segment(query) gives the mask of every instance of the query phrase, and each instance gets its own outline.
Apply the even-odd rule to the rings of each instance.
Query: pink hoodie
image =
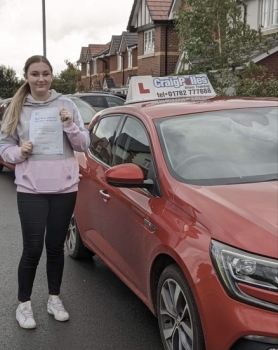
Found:
[[[0,134],[0,154],[5,162],[16,164],[15,171],[15,181],[18,192],[35,193],[63,193],[77,191],[79,179],[79,167],[73,151],[83,152],[87,150],[90,140],[88,131],[84,128],[84,124],[77,108],[73,102],[68,98],[59,94],[55,90],[51,90],[51,95],[47,101],[37,101],[29,94],[24,103],[17,128],[13,135],[7,135],[2,131],[5,124],[4,120]],[[71,113],[73,117],[73,121],[63,123],[63,154],[32,154],[28,159],[21,155],[21,147],[22,143],[29,140],[29,127],[31,112],[43,108],[50,108],[52,107],[64,108]]]

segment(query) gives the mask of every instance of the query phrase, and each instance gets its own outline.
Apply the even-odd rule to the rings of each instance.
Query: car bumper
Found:
[[[206,344],[206,350],[245,350],[249,349],[256,350],[278,350],[278,313],[262,309],[237,301],[228,296],[215,274],[209,278],[195,285],[193,288],[201,318]]]

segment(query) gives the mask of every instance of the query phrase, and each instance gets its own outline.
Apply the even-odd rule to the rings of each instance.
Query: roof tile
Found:
[[[91,57],[93,57],[97,55],[102,52],[108,48],[109,48],[109,44],[90,44],[88,48],[91,55]]]
[[[172,0],[146,0],[151,16],[154,21],[159,20],[168,20],[169,18],[168,16],[170,8],[172,4]]]

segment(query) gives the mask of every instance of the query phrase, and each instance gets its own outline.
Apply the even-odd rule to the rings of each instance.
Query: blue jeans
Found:
[[[18,282],[19,286],[18,293],[18,301],[25,302],[30,300],[37,267],[42,253],[45,239],[45,243],[47,256],[47,267],[46,265],[49,294],[54,295],[59,295],[64,266],[64,245],[70,221],[75,205],[77,192],[61,194],[33,194],[18,192],[17,195],[18,209],[21,223],[23,240],[23,251],[18,270]]]

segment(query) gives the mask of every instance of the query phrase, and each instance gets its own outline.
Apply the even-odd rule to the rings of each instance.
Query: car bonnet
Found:
[[[234,185],[214,186],[196,186],[179,183],[175,191],[174,200],[175,204],[194,217],[202,224],[210,230],[212,238],[241,249],[269,257],[278,258],[278,181],[266,182]]]

